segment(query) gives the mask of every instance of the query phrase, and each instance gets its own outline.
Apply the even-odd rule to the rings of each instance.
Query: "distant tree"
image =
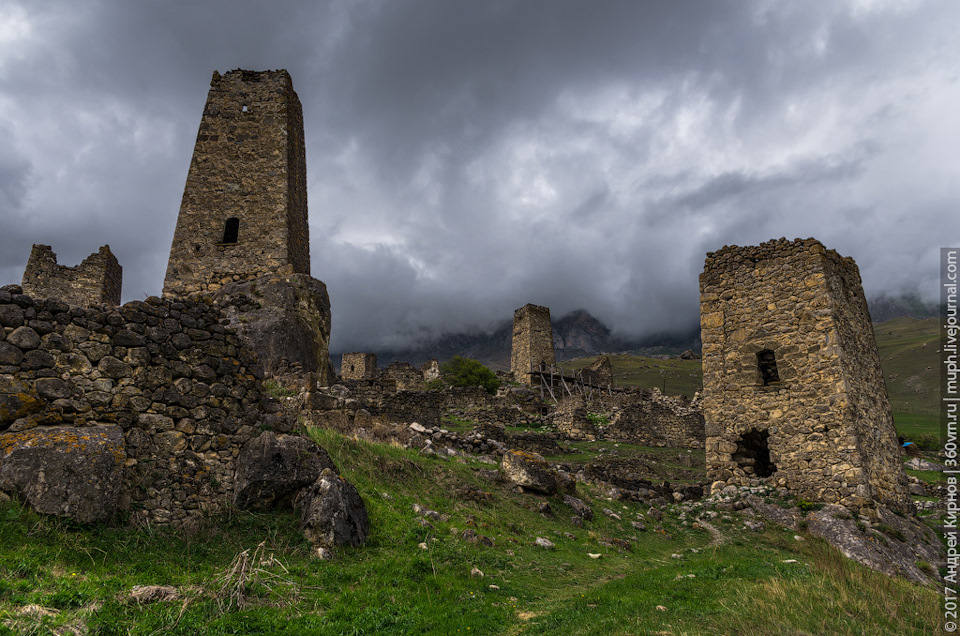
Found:
[[[441,365],[441,373],[445,381],[451,385],[461,387],[482,386],[491,394],[495,393],[500,386],[500,382],[495,373],[478,361],[459,356],[455,356]]]

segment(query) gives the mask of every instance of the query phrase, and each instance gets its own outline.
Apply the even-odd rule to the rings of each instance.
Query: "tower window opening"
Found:
[[[242,105],[242,109],[240,110],[245,113],[249,111],[249,109],[247,105]]]
[[[239,218],[233,217],[226,220],[223,237],[221,242],[225,244],[232,244],[238,242]]]
[[[774,352],[768,348],[757,352],[757,361],[763,386],[779,384],[780,380],[778,372],[776,358]]]

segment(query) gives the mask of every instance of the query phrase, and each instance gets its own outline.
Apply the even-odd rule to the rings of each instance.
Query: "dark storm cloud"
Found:
[[[6,2],[0,12],[0,279],[18,281],[31,243],[50,243],[64,264],[74,264],[108,242],[124,266],[124,298],[159,293],[179,201],[211,71],[288,68],[304,107],[314,275],[328,284],[334,313],[334,349],[393,347],[443,331],[493,327],[527,301],[549,305],[556,316],[583,306],[619,331],[634,335],[696,324],[698,275],[706,251],[773,238],[814,236],[859,262],[867,289],[935,288],[937,246],[960,241],[954,216],[960,188],[953,158],[960,134],[954,111],[958,98],[955,2],[850,1],[825,3],[742,1],[635,2],[529,1],[128,2]]]

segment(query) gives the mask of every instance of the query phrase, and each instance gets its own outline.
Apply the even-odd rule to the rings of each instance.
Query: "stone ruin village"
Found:
[[[942,545],[914,516],[912,493],[922,486],[906,478],[857,265],[813,239],[771,241],[758,246],[726,247],[707,255],[700,281],[703,391],[689,399],[614,384],[609,358],[603,357],[576,374],[564,374],[556,364],[549,308],[528,304],[514,313],[511,370],[494,396],[481,388],[438,388],[439,364],[394,363],[381,370],[373,352],[343,353],[339,375],[329,357],[330,303],[325,285],[310,274],[304,135],[301,106],[287,71],[213,73],[198,132],[160,296],[120,305],[122,268],[106,245],[75,267],[60,266],[50,246],[33,245],[21,284],[2,287],[0,298],[0,497],[15,497],[39,512],[87,523],[125,519],[133,526],[189,532],[205,516],[233,506],[254,510],[294,507],[304,532],[323,556],[342,544],[362,545],[370,528],[362,493],[341,477],[327,452],[301,433],[308,424],[445,457],[467,454],[487,458],[490,479],[511,482],[526,492],[560,496],[587,521],[593,512],[571,494],[578,481],[602,485],[618,498],[658,506],[683,505],[707,527],[716,510],[753,510],[757,519],[797,528],[801,513],[764,503],[767,492],[826,505],[803,520],[807,530],[837,545],[846,555],[888,573],[928,582],[916,561],[943,562]],[[570,441],[600,441],[676,449],[678,460],[706,471],[702,483],[677,485],[651,478],[629,462],[612,460],[577,470],[549,458],[567,452]],[[893,525],[903,538],[880,546],[854,527],[856,523]],[[478,423],[467,433],[445,430],[440,419],[449,413]],[[273,397],[267,382],[299,389],[293,397]]]

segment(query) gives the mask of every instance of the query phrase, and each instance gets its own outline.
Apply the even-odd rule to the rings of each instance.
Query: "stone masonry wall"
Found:
[[[250,279],[265,274],[309,274],[310,268],[302,107],[285,70],[257,72],[237,70],[221,75],[214,72],[199,129],[171,249],[163,294],[184,296],[194,292],[216,290],[227,283]],[[228,236],[228,220],[236,219],[235,236]]]
[[[614,408],[610,423],[603,428],[604,436],[608,439],[659,447],[694,448],[703,448],[705,439],[704,419],[697,404],[678,397],[663,396],[657,388],[634,395],[633,399],[623,401],[620,406]]]
[[[224,326],[222,314],[207,304],[149,298],[146,302],[134,301],[115,309],[71,307],[58,299],[34,300],[15,285],[0,288],[0,456],[22,436],[37,436],[48,430],[122,431],[123,473],[120,509],[130,513],[133,524],[180,528],[232,502],[235,460],[244,443],[266,429],[287,433],[293,426],[293,419],[279,414],[280,404],[261,391],[261,374],[254,354],[241,345],[238,336]]]
[[[772,483],[808,500],[842,504],[856,509],[869,508],[875,499],[902,511],[911,508],[879,359],[856,264],[812,239],[789,241],[782,239],[751,247],[727,247],[708,255],[700,281],[704,387],[702,405],[706,429],[706,456],[708,475],[715,490],[725,484],[749,485]]]
[[[554,366],[556,362],[549,308],[532,304],[528,304],[514,312],[511,360],[511,370],[516,381],[526,385],[540,382],[529,374],[539,369],[541,364],[548,367]]]
[[[84,259],[81,264],[74,267],[62,266],[57,263],[57,257],[49,245],[34,244],[23,275],[22,286],[24,292],[37,298],[57,298],[74,305],[84,307],[98,304],[119,305],[121,300],[122,276],[122,267],[110,250],[109,245],[105,245],[97,252]]]

